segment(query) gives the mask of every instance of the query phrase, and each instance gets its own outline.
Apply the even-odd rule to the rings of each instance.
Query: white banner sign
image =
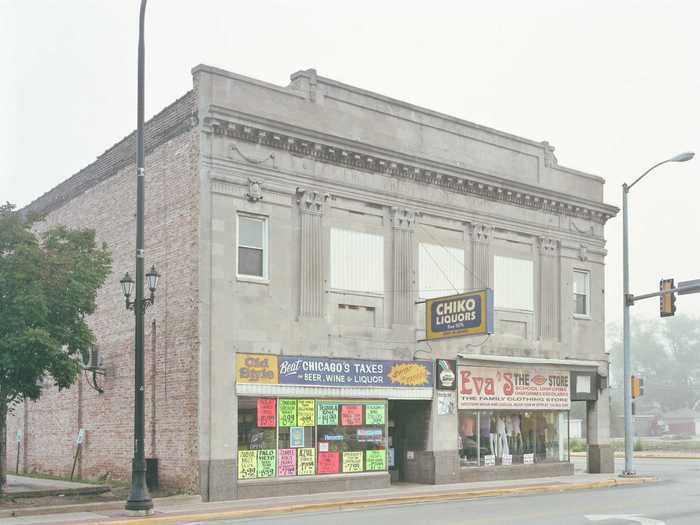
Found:
[[[459,365],[458,370],[458,408],[469,410],[490,410],[494,409],[509,410],[513,409],[524,410],[570,410],[570,376],[568,371],[525,368],[502,367],[496,368]]]

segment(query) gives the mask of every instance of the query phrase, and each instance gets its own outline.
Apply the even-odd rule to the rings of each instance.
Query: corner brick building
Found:
[[[604,222],[618,211],[603,202],[603,178],[560,166],[549,143],[528,140],[333,81],[308,70],[295,73],[285,88],[203,65],[193,69],[193,89],[146,123],[146,262],[161,273],[155,304],[146,314],[146,456],[156,459],[160,485],[201,493],[204,500],[385,486],[395,479],[429,483],[552,475],[570,472],[567,417],[571,399],[587,402],[590,471],[612,471],[612,453],[608,444],[608,399],[603,306]],[[40,401],[23,403],[8,422],[8,467],[13,470],[19,435],[21,471],[65,475],[70,472],[78,430],[85,429],[87,439],[77,468],[79,477],[129,479],[133,434],[133,318],[122,301],[118,278],[133,267],[135,219],[135,133],[102,154],[96,161],[24,208],[46,216],[40,226],[92,227],[113,252],[113,272],[98,295],[98,309],[89,321],[96,335],[104,376],[98,376],[99,394],[84,378],[61,394],[48,385]],[[492,335],[429,340],[437,325],[426,326],[426,301],[455,293],[465,307],[478,291]],[[497,392],[481,396],[482,381]],[[443,305],[441,313],[465,312]],[[519,388],[530,393],[514,401]]]

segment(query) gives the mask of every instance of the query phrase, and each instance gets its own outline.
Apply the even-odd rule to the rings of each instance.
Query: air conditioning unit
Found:
[[[90,371],[95,371],[102,370],[103,366],[102,358],[99,353],[99,349],[95,346],[88,349],[87,354],[83,354],[82,364],[84,369]]]

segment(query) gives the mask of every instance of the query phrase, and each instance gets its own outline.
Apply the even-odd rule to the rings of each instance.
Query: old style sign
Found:
[[[458,408],[472,410],[490,409],[555,410],[570,410],[570,380],[569,371],[528,368],[498,367],[458,366]]]
[[[255,384],[278,384],[278,361],[276,355],[258,354],[247,354],[241,353],[236,355],[235,369],[236,383]]]
[[[493,333],[493,291],[489,289],[426,300],[426,339],[428,340],[469,335]]]

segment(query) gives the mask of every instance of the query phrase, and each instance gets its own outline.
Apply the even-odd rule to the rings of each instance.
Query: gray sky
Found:
[[[150,116],[191,88],[191,67],[205,63],[285,86],[292,71],[314,67],[321,75],[532,139],[552,142],[560,164],[606,177],[606,202],[620,206],[621,182],[632,180],[654,163],[685,150],[697,151],[699,158],[687,163],[665,165],[634,189],[631,197],[632,263],[631,283],[635,294],[656,290],[660,277],[700,278],[700,202],[700,2],[695,0],[597,1],[593,0],[469,1],[318,1],[150,0],[147,13],[146,114]],[[138,0],[0,0],[0,198],[23,206],[80,169],[135,128],[136,60]],[[605,228],[608,242],[606,305],[608,322],[621,318],[621,215]],[[700,294],[678,298],[679,312],[697,316],[700,312]],[[658,317],[658,300],[648,300],[635,306],[633,315]]]

